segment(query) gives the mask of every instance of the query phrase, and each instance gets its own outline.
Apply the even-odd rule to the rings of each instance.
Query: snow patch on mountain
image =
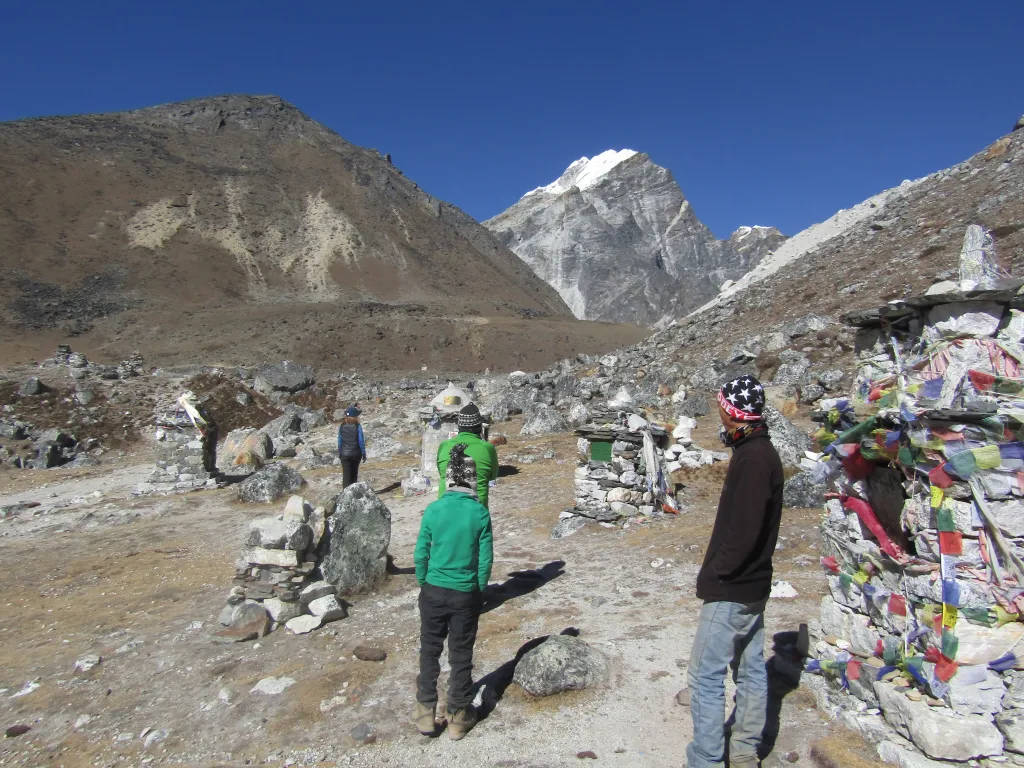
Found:
[[[634,150],[624,149],[622,150],[607,150],[592,158],[583,157],[571,164],[557,180],[545,186],[536,188],[527,193],[523,198],[537,194],[546,194],[559,195],[568,191],[571,187],[575,186],[582,190],[589,189],[597,185],[604,176],[621,163],[637,154]]]

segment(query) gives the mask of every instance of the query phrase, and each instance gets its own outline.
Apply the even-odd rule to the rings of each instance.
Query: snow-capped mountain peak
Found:
[[[575,186],[582,190],[588,189],[597,185],[604,176],[621,163],[637,154],[635,150],[624,149],[622,150],[608,150],[597,155],[592,158],[583,157],[569,165],[563,174],[555,181],[545,186],[534,189],[524,195],[524,198],[536,194],[544,194],[557,195],[567,192],[571,187]]]

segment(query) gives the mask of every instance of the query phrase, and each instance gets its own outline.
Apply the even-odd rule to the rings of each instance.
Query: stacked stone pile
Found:
[[[346,605],[340,598],[372,591],[387,578],[387,551],[390,541],[390,512],[365,483],[358,483],[351,486],[325,506],[315,508],[301,496],[294,495],[289,498],[281,514],[252,520],[246,532],[243,553],[237,564],[234,585],[218,621],[227,628],[214,634],[218,640],[236,642],[258,638],[282,625],[295,634],[302,634],[347,616]]]
[[[683,467],[680,459],[695,461],[691,456],[702,456],[702,451],[687,451],[692,444],[690,432],[694,425],[692,419],[675,427],[671,436],[665,426],[649,422],[638,414],[594,408],[593,415],[599,420],[577,428],[579,461],[575,474],[575,506],[564,513],[555,535],[576,528],[585,522],[574,518],[587,518],[609,524],[624,522],[632,518],[661,516],[665,512],[678,513],[679,503],[671,473]],[[709,453],[708,460],[728,457]]]
[[[816,437],[824,453],[804,461],[809,476],[834,491],[822,523],[823,558],[830,594],[822,600],[817,656],[809,665],[852,696],[836,700],[848,709],[880,708],[879,722],[867,726],[885,759],[901,759],[900,738],[935,760],[967,761],[974,758],[1024,754],[1024,696],[1024,416],[1024,280],[1003,279],[983,229],[971,227],[965,239],[959,283],[935,284],[925,295],[892,302],[880,309],[850,314],[848,321],[859,328],[860,364],[852,397],[826,400],[817,416],[822,425]],[[862,715],[847,722],[866,723],[871,717]]]
[[[216,487],[217,482],[215,475],[206,469],[204,463],[207,457],[203,439],[195,431],[190,423],[186,425],[164,423],[158,426],[154,434],[154,448],[155,468],[147,483],[140,484],[136,489],[136,493],[186,491],[201,488]]]

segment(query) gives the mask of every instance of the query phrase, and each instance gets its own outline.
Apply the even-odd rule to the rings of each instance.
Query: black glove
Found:
[[[363,464],[364,463],[368,460],[367,459],[366,455],[363,455],[361,460]]]

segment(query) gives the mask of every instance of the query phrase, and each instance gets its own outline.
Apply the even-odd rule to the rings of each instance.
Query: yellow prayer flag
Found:
[[[978,448],[972,449],[971,452],[975,459],[976,464],[979,469],[993,469],[1001,465],[1001,458],[999,446],[995,444],[991,444]]]
[[[939,509],[942,505],[944,494],[943,489],[937,486],[933,485],[931,487],[931,509]]]
[[[943,617],[942,622],[944,627],[951,629],[955,628],[958,616],[958,609],[954,606],[943,604]]]

